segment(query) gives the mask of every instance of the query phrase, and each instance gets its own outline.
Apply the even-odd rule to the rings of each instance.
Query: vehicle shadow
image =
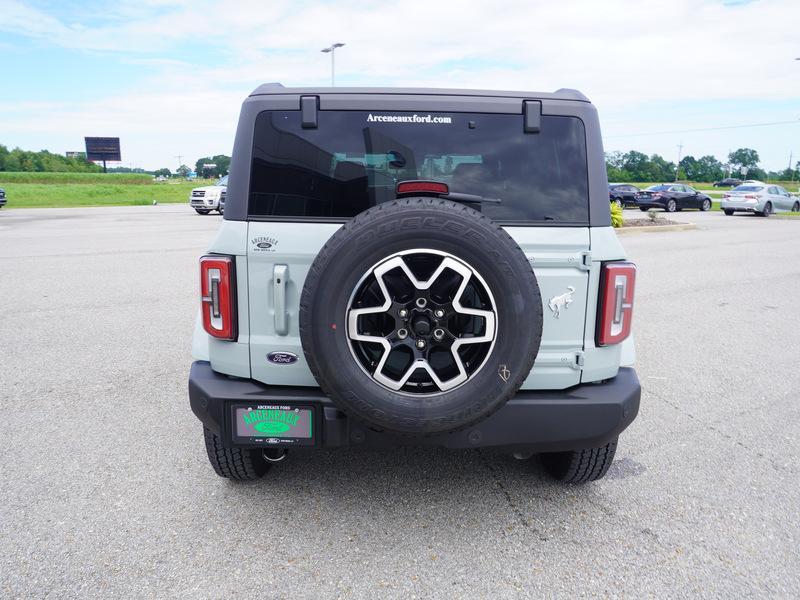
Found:
[[[536,459],[518,460],[507,454],[488,450],[452,451],[438,448],[406,447],[383,450],[353,448],[307,452],[296,451],[271,469],[263,479],[253,483],[221,482],[227,517],[235,523],[262,518],[266,506],[279,506],[286,519],[314,522],[319,529],[337,537],[341,534],[332,531],[331,519],[341,528],[357,531],[367,522],[386,531],[401,529],[422,535],[425,530],[454,530],[468,525],[477,531],[525,534],[546,542],[553,534],[550,530],[569,519],[574,510],[614,515],[613,503],[604,501],[600,482],[574,487],[551,481]]]

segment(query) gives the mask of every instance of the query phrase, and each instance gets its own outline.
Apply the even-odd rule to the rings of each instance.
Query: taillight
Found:
[[[596,342],[598,346],[604,346],[619,343],[626,339],[630,334],[632,321],[636,267],[632,262],[610,262],[604,264],[601,271],[600,290],[600,298],[596,331]]]
[[[745,195],[744,197],[745,199],[754,200],[758,200],[759,198],[759,196],[755,195]]]
[[[446,183],[434,181],[409,180],[399,182],[396,187],[396,193],[398,196],[402,195],[424,193],[430,194],[445,195],[449,194],[449,187]]]
[[[233,257],[208,255],[200,258],[201,285],[201,307],[205,332],[218,339],[233,341],[237,339],[237,324],[235,282],[235,265]]]

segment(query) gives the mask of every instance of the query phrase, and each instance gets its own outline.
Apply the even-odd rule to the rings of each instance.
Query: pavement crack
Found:
[[[538,536],[541,541],[548,541],[547,537],[543,535],[531,525],[521,509],[514,500],[510,492],[504,484],[500,476],[500,471],[495,465],[490,462],[482,452],[478,450],[477,453],[486,470],[491,474],[496,488],[498,489],[511,511],[516,517],[522,527],[534,531]]]

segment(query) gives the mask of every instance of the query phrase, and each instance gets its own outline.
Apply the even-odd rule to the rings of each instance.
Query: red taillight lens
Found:
[[[601,273],[600,290],[600,301],[598,309],[598,318],[596,326],[596,342],[598,346],[604,346],[619,343],[626,339],[629,335],[631,330],[636,272],[636,267],[633,263],[625,262],[610,262],[603,265]]]
[[[235,263],[233,257],[208,255],[200,258],[201,286],[201,306],[204,330],[215,338],[232,341],[237,340],[235,278]]]
[[[402,181],[397,184],[396,189],[396,194],[401,195],[423,193],[428,193],[444,195],[449,194],[449,186],[445,183],[433,181],[420,181],[414,180],[412,181]]]

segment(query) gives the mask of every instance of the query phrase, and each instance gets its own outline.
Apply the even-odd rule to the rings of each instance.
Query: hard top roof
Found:
[[[249,96],[296,94],[357,94],[414,95],[474,96],[485,97],[506,97],[526,99],[547,99],[589,102],[588,98],[578,90],[563,88],[551,93],[545,92],[531,92],[465,89],[431,88],[402,88],[380,87],[311,87],[291,88],[285,87],[281,84],[272,82],[260,85]]]

